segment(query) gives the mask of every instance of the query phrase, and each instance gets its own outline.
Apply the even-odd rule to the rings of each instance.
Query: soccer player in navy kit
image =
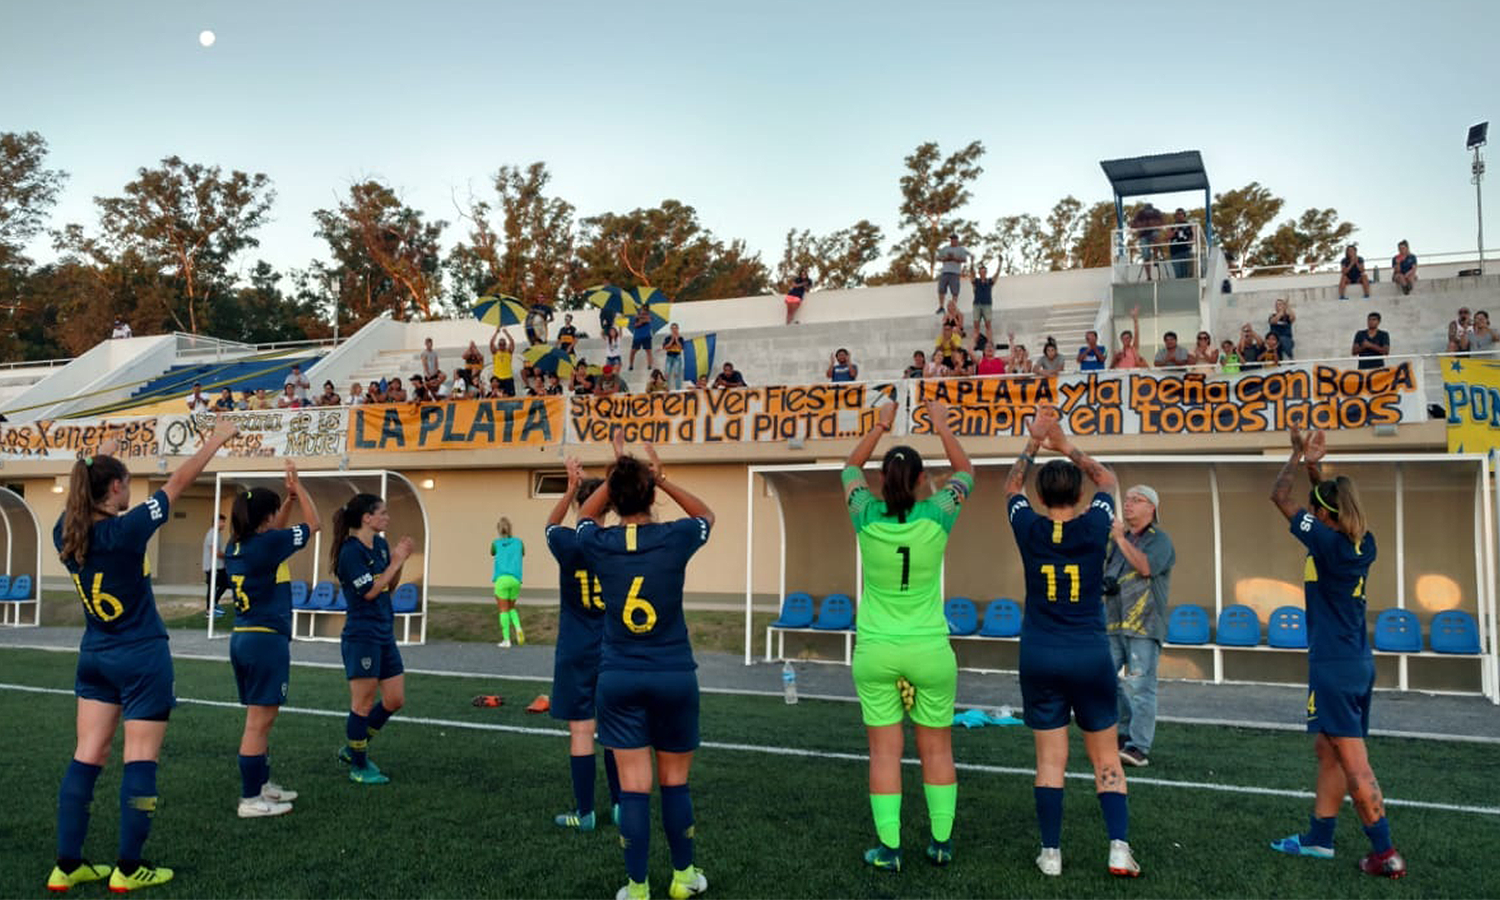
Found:
[[[246,706],[246,720],[237,758],[243,786],[236,814],[242,818],[273,816],[290,812],[297,794],[269,780],[268,737],[281,706],[287,699],[290,668],[290,643],[292,627],[291,579],[286,560],[305,547],[321,526],[315,504],[300,484],[293,462],[286,460],[286,502],[272,490],[257,487],[238,493],[231,509],[231,540],[225,548],[225,567],[236,608],[236,617],[230,644],[230,656],[241,704]],[[287,529],[294,503],[300,508],[304,522]]]
[[[599,669],[605,610],[600,582],[588,567],[575,530],[561,524],[570,506],[578,507],[603,484],[600,478],[586,478],[579,460],[567,460],[568,488],[548,516],[545,535],[548,548],[559,564],[559,629],[554,658],[554,676],[549,715],[568,724],[570,736],[570,770],[575,799],[574,810],[555,816],[556,825],[588,831],[595,829],[594,792],[596,767],[594,754],[595,712],[595,692]],[[613,812],[612,820],[617,822],[620,785],[613,751],[605,749],[605,766]]]
[[[1308,833],[1292,835],[1270,844],[1273,849],[1293,855],[1332,859],[1336,818],[1346,794],[1350,796],[1373,850],[1358,863],[1363,872],[1398,879],[1407,873],[1406,861],[1393,845],[1380,789],[1368,759],[1365,743],[1375,676],[1372,650],[1366,633],[1366,578],[1377,553],[1354,483],[1344,476],[1323,480],[1319,464],[1325,453],[1324,432],[1314,431],[1305,439],[1296,428],[1290,430],[1291,454],[1278,476],[1271,495],[1272,502],[1289,521],[1291,534],[1309,550],[1303,570],[1308,639],[1309,691],[1307,705],[1307,730],[1314,735],[1319,768],[1313,814]],[[1305,462],[1312,488],[1306,508],[1296,506],[1289,497],[1298,462]]]
[[[377,496],[360,492],[333,515],[333,564],[348,607],[341,639],[341,653],[351,693],[350,711],[346,720],[346,746],[339,749],[338,760],[350,765],[349,780],[363,784],[384,784],[390,780],[367,757],[368,740],[404,705],[404,666],[394,636],[390,588],[399,582],[401,569],[414,547],[410,537],[401,537],[393,551],[381,535],[390,523],[385,502]],[[376,702],[377,688],[382,698]]]
[[[1020,645],[1019,672],[1026,725],[1033,730],[1037,758],[1034,797],[1042,848],[1035,863],[1048,876],[1061,875],[1060,839],[1070,711],[1084,734],[1084,744],[1094,768],[1096,790],[1110,843],[1107,866],[1111,874],[1135,877],[1140,871],[1128,844],[1128,811],[1125,779],[1118,755],[1116,676],[1108,642],[1102,596],[1103,563],[1115,512],[1115,474],[1069,443],[1052,408],[1044,406],[1034,418],[1029,439],[1006,478],[1007,513],[1023,562],[1027,596]],[[1069,457],[1049,462],[1038,471],[1037,488],[1046,515],[1035,513],[1023,490],[1037,450],[1043,445]],[[1085,473],[1099,489],[1082,515],[1077,510]]]
[[[157,761],[175,696],[167,631],[157,611],[146,556],[147,543],[170,516],[171,507],[201,473],[216,451],[238,432],[233,422],[221,416],[204,445],[143,503],[130,510],[130,474],[113,455],[117,442],[107,439],[94,456],[82,458],[72,466],[64,512],[54,527],[53,538],[85,610],[85,625],[76,672],[76,747],[58,793],[57,860],[46,884],[51,891],[65,891],[77,884],[108,878],[111,891],[126,892],[171,880],[172,869],[153,866],[141,857],[157,802],[156,777]],[[121,784],[118,862],[115,867],[87,863],[82,856],[95,784],[109,756],[115,730],[124,717],[124,770]]]
[[[662,816],[674,872],[668,894],[678,900],[704,892],[707,878],[694,864],[694,817],[687,779],[698,742],[699,694],[694,661],[682,608],[685,565],[708,539],[715,515],[699,498],[665,479],[653,448],[647,444],[650,466],[623,452],[621,434],[615,433],[616,460],[603,487],[593,492],[580,510],[577,537],[589,567],[599,579],[605,604],[604,638],[596,692],[599,740],[616,753],[621,783],[619,829],[629,881],[617,894],[617,900],[649,897],[647,878],[653,749],[661,788]],[[689,517],[663,523],[653,521],[652,511],[658,487],[677,503]],[[622,524],[604,529],[597,521],[606,508],[613,508]]]

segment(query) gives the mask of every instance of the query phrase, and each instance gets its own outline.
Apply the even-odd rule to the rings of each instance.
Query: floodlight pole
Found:
[[[1476,186],[1476,203],[1479,274],[1483,276],[1484,264],[1484,252],[1482,206],[1482,189],[1481,184],[1485,168],[1483,159],[1480,151],[1484,143],[1480,142],[1473,146],[1474,157],[1471,168],[1472,175],[1471,182]]]

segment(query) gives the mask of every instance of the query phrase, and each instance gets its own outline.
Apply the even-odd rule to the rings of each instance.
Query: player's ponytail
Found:
[[[1337,530],[1349,537],[1356,547],[1360,545],[1367,531],[1367,524],[1360,497],[1352,480],[1345,476],[1320,481],[1311,492],[1311,505],[1324,509],[1334,521]]]
[[[496,525],[500,538],[510,538],[512,535],[512,528],[510,520],[506,517],[501,517]]]
[[[233,503],[230,516],[231,538],[234,543],[241,543],[256,533],[264,522],[274,516],[281,506],[281,498],[277,493],[266,488],[257,487],[237,493]]]
[[[336,569],[340,549],[351,531],[360,527],[364,516],[376,510],[383,501],[380,497],[366,493],[360,493],[355,495],[342,507],[333,513],[333,537],[330,556],[331,562]]]
[[[649,512],[654,504],[656,487],[654,477],[648,465],[628,454],[618,458],[608,475],[608,487],[611,504],[619,516],[624,517]]]
[[[916,489],[923,472],[923,463],[919,454],[909,446],[899,445],[888,450],[882,461],[882,495],[885,502],[887,516],[895,516],[902,522],[916,503]]]
[[[83,457],[75,462],[71,470],[63,518],[61,559],[65,564],[70,561],[80,566],[84,565],[89,549],[90,538],[95,512],[100,510],[99,505],[107,496],[114,480],[128,480],[128,473],[124,465],[112,456]]]

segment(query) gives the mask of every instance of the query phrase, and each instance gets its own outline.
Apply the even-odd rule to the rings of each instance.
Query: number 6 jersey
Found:
[[[96,521],[92,526],[86,562],[81,566],[70,559],[63,562],[70,573],[86,614],[86,630],[80,645],[82,651],[150,639],[167,639],[167,633],[156,607],[145,556],[147,544],[155,533],[168,519],[169,502],[165,493],[159,490],[125,514]],[[54,528],[54,545],[61,552],[63,519],[61,515]]]

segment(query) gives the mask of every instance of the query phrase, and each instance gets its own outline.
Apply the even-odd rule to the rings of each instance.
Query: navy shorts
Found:
[[[650,335],[643,337],[634,337],[632,341],[632,350],[652,350],[652,340]]]
[[[632,749],[648,747],[667,752],[690,752],[699,746],[699,691],[695,671],[642,671],[613,669],[600,672],[596,686],[598,742],[611,749]]]
[[[592,652],[567,656],[558,653],[554,662],[554,677],[550,702],[550,714],[552,718],[567,721],[582,721],[596,718],[596,687],[599,675],[600,654],[596,646]]]
[[[1117,724],[1117,677],[1108,644],[1102,641],[1096,645],[1049,645],[1030,642],[1023,637],[1020,648],[1019,677],[1023,700],[1025,724],[1036,731],[1067,727],[1071,713],[1082,730],[1093,733]]]
[[[341,652],[347,679],[374,678],[381,680],[395,677],[404,673],[404,665],[398,648],[394,640],[381,641],[345,638],[341,640]]]
[[[231,637],[230,658],[241,703],[245,705],[278,706],[286,702],[289,680],[290,656],[288,636],[273,632],[236,631]]]
[[[173,666],[167,640],[142,641],[119,646],[80,652],[75,675],[75,695],[80,698],[121,706],[124,720],[166,721],[176,703]]]
[[[1307,729],[1309,733],[1323,733],[1333,737],[1367,737],[1369,729],[1369,716],[1375,678],[1374,659],[1310,663],[1307,709]]]

